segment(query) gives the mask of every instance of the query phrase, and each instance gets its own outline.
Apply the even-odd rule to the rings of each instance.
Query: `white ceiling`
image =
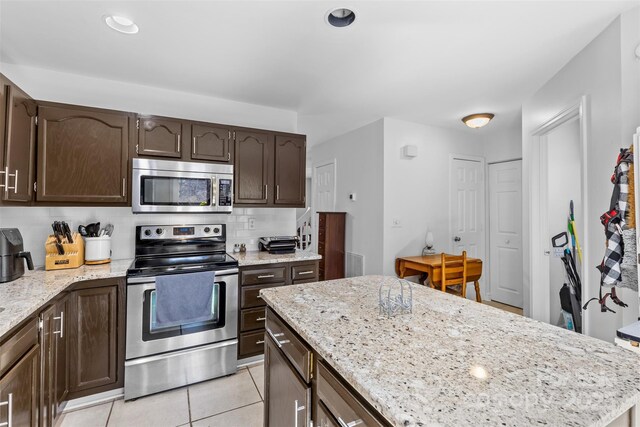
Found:
[[[517,123],[521,104],[620,13],[640,3],[636,1],[470,1],[240,1],[21,1],[0,0],[0,53],[2,61],[191,92],[298,111],[301,131],[308,133],[312,144],[383,116],[462,129],[460,116],[485,111],[497,113],[495,121],[482,131],[491,133]],[[357,12],[355,25],[337,30],[324,22],[326,11],[339,6],[349,6]],[[141,27],[139,35],[119,35],[105,26],[101,17],[106,14],[129,16]]]

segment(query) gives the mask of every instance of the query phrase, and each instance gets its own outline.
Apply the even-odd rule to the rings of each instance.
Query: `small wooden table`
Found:
[[[420,275],[420,281],[423,285],[427,285],[427,279],[436,285],[441,285],[441,254],[432,255],[407,257],[397,258],[395,266],[396,273],[400,278],[404,278],[410,276]],[[480,278],[482,273],[482,260],[475,258],[467,258],[467,281],[476,284]]]

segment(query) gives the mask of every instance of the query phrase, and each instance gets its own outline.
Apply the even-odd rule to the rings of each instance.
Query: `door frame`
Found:
[[[543,251],[551,244],[543,242],[543,238],[548,240],[548,184],[547,179],[548,175],[547,154],[547,135],[557,128],[573,120],[579,120],[580,137],[580,192],[582,208],[580,213],[582,220],[578,227],[578,234],[581,241],[583,256],[580,271],[583,286],[581,306],[589,295],[590,271],[587,267],[591,266],[588,236],[585,232],[588,215],[587,172],[588,121],[589,113],[587,96],[581,96],[577,101],[537,127],[531,134],[532,140],[530,151],[530,178],[529,182],[530,206],[539,208],[530,210],[529,237],[529,247],[530,259],[525,259],[524,263],[529,263],[529,280],[523,276],[524,283],[529,283],[529,294],[528,309],[529,317],[547,323],[551,323],[549,270],[550,254]],[[582,322],[584,335],[590,334],[589,316],[583,316]]]
[[[521,161],[521,174],[524,174],[524,162],[522,157],[516,157],[502,160],[487,162],[485,174],[486,179],[485,204],[485,216],[488,220],[490,216],[490,193],[491,189],[489,177],[489,168],[491,165]],[[488,224],[486,228],[486,240],[485,251],[487,263],[486,274],[483,275],[487,279],[485,283],[489,282],[485,293],[487,296],[486,300],[492,300],[491,295],[491,287],[492,283],[491,278],[491,233],[490,224]],[[521,248],[523,248],[524,242],[524,222],[522,217],[521,219]],[[523,187],[521,181],[521,200],[523,199],[524,195]],[[523,284],[523,299],[524,297],[524,282]]]
[[[312,167],[311,187],[312,195],[312,202],[311,206],[312,210],[312,217],[314,222],[313,229],[313,235],[314,239],[313,248],[316,253],[318,250],[318,223],[316,191],[317,175],[317,169],[332,164],[334,168],[333,195],[333,211],[335,211],[337,202],[337,158],[317,162],[313,162]]]
[[[451,173],[453,169],[453,164],[455,160],[472,161],[480,163],[480,169],[483,175],[483,184],[481,187],[483,192],[482,199],[485,207],[479,212],[482,228],[480,235],[482,240],[478,246],[483,252],[481,258],[484,266],[486,265],[488,235],[487,237],[488,229],[486,226],[487,212],[487,203],[486,198],[488,194],[486,175],[487,171],[486,158],[479,156],[460,154],[449,154],[449,164],[448,213],[448,227],[449,237],[448,252],[453,253],[453,222],[450,214],[453,206],[453,201],[451,196],[453,187],[453,182],[451,179]],[[481,283],[481,289],[484,293],[483,299],[490,300],[490,289],[482,285],[487,283],[487,274],[483,273],[479,282]],[[484,267],[483,269],[486,272],[488,268]]]

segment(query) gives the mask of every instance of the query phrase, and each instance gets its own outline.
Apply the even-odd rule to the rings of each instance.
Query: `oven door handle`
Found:
[[[148,284],[155,283],[155,277],[130,277],[126,279],[128,284]],[[237,275],[239,270],[236,268],[231,269],[215,271],[215,278],[221,277],[225,277],[231,275]]]

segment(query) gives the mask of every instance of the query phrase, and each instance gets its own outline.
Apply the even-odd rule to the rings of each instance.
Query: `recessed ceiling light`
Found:
[[[494,114],[490,113],[480,113],[478,114],[473,114],[462,118],[462,120],[468,127],[473,128],[480,128],[486,125],[494,118]]]
[[[354,12],[350,9],[344,8],[337,8],[329,11],[326,17],[327,23],[335,27],[346,27],[352,24],[355,20],[356,16]]]
[[[111,28],[116,31],[126,34],[135,34],[139,32],[139,27],[130,19],[125,17],[112,15],[105,15],[104,18],[106,24]]]

